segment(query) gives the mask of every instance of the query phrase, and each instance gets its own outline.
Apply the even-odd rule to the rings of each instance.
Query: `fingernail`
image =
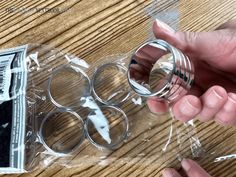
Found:
[[[156,98],[152,97],[150,98],[148,98],[147,103],[148,106],[150,111],[154,114],[159,115],[164,115],[168,110],[168,105],[164,102],[159,102]]]
[[[228,94],[228,98],[232,103],[236,103],[236,94],[232,93],[230,93]]]
[[[218,104],[221,99],[222,101],[223,97],[214,89],[212,89],[208,95],[207,98],[208,99],[207,104],[208,107],[213,108],[217,107]]]
[[[191,117],[196,115],[196,113],[197,115],[199,111],[199,107],[198,109],[199,105],[198,100],[194,99],[190,102],[187,98],[185,99],[181,102],[179,107],[180,113],[186,116],[187,116]]]
[[[181,162],[181,164],[182,166],[185,171],[189,171],[191,167],[191,165],[188,159],[183,159]]]
[[[173,172],[172,174],[172,169],[165,169],[162,171],[162,175],[165,177],[174,177]]]
[[[171,33],[175,33],[175,30],[165,23],[157,19],[156,18],[156,22],[158,26],[159,27],[163,29],[167,32]]]
[[[229,93],[228,95],[228,99],[224,106],[223,105],[223,110],[221,112],[223,111],[225,113],[229,113],[236,112],[235,108],[236,100],[236,95],[232,93]],[[226,116],[221,116],[224,117]]]
[[[152,111],[150,112],[158,116],[162,116],[163,115],[167,113],[163,111],[155,108],[153,108],[149,106],[149,110]]]

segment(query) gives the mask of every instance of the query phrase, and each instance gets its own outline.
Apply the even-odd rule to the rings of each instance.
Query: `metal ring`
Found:
[[[85,123],[85,133],[88,140],[96,147],[100,149],[107,149],[112,150],[116,149],[122,145],[125,140],[128,136],[129,130],[129,122],[127,117],[123,110],[120,109],[120,108],[113,106],[102,106],[101,105],[100,110],[94,110],[97,111],[99,112],[94,114],[95,120],[96,118],[98,122],[95,121],[90,118],[92,111],[86,120]],[[109,109],[113,111],[119,112],[122,116],[121,120],[124,125],[124,130],[122,133],[121,131],[120,138],[115,142],[113,144],[111,138],[109,144],[109,140],[105,140],[108,142],[106,144],[102,144],[93,139],[92,134],[90,136],[89,125],[89,121],[91,121],[93,125],[93,126],[98,126],[94,128],[98,131],[98,134],[96,135],[102,136],[103,139],[109,139],[106,135],[101,135],[97,129],[98,128],[102,130],[102,131],[107,128],[108,128],[108,132],[105,133],[110,133],[110,125],[106,125],[107,118],[104,116],[105,118],[106,119],[101,122],[102,119],[100,115],[95,115],[100,113],[99,111],[103,112],[101,111],[104,109]],[[105,126],[104,124],[105,121]],[[95,133],[94,131],[93,133]],[[110,137],[110,134],[109,135]]]
[[[129,66],[127,75],[129,84],[131,87],[138,95],[146,97],[154,97],[160,100],[165,100],[172,101],[176,99],[185,94],[191,87],[193,83],[194,77],[194,69],[193,65],[187,56],[182,53],[182,52],[165,41],[157,39],[157,40],[148,41],[142,45],[133,53]],[[157,70],[160,78],[165,78],[160,80],[160,83],[157,82],[155,86],[156,90],[152,91],[150,85],[150,75],[153,70],[153,68]],[[157,63],[159,68],[158,69],[154,68]],[[161,58],[164,57],[169,54],[166,58]]]
[[[84,140],[85,139],[85,135],[84,122],[83,120],[77,113],[70,110],[64,109],[58,109],[58,110],[51,112],[44,118],[41,124],[39,131],[39,137],[40,141],[45,148],[49,153],[54,155],[57,156],[65,156],[70,154],[80,147],[80,146]],[[45,127],[46,125],[46,121],[50,120],[52,118],[56,118],[51,116],[55,114],[59,114],[62,113],[72,114],[72,115],[75,119],[79,120],[82,126],[81,127],[81,138],[77,144],[72,149],[63,151],[58,151],[51,148],[50,147],[47,143],[45,139],[44,132]]]
[[[107,100],[102,99],[100,95],[97,93],[95,84],[97,76],[102,72],[100,71],[107,70],[105,69],[115,67],[117,68],[123,72],[126,77],[127,68],[122,65],[118,63],[107,63],[105,64],[104,64],[97,68],[97,69],[93,75],[91,83],[92,90],[93,94],[98,101],[106,105],[117,105],[121,103],[122,103],[127,100],[130,95],[130,91],[127,91],[126,95],[122,99],[117,102],[114,102]],[[114,92],[113,94],[115,94]]]
[[[68,108],[68,106],[64,105],[63,105],[59,103],[53,98],[51,90],[51,87],[54,76],[61,72],[61,71],[65,70],[75,72],[75,74],[81,74],[81,75],[85,80],[86,81],[89,88],[86,90],[88,91],[87,95],[83,95],[86,96],[87,96],[91,94],[91,85],[90,80],[86,73],[81,69],[78,67],[71,65],[65,65],[61,67],[60,67],[53,71],[53,72],[50,77],[48,81],[48,87],[47,91],[50,99],[51,101],[56,107],[61,108]],[[79,99],[78,101],[80,101]]]

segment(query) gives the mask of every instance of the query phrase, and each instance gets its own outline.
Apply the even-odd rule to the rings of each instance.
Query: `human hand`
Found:
[[[184,170],[188,177],[211,177],[208,173],[195,162],[192,160],[188,159],[184,159],[181,163],[182,166]],[[171,168],[167,168],[163,170],[163,173],[162,171],[164,177],[182,177],[175,169]]]
[[[200,121],[208,121],[213,119],[217,122],[224,125],[229,125],[236,124],[236,48],[236,22],[229,22],[220,26],[217,30],[209,32],[201,32],[197,33],[189,32],[176,32],[166,24],[156,19],[153,26],[153,30],[155,35],[158,39],[162,39],[179,49],[191,59],[195,67],[195,83],[187,95],[183,97],[173,104],[173,112],[176,118],[177,119],[185,122],[190,120],[197,116]],[[151,111],[155,113],[161,113],[166,112],[168,107],[167,103],[151,99],[148,99],[147,103]]]

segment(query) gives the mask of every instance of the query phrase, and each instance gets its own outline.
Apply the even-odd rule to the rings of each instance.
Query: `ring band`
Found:
[[[48,114],[43,120],[40,126],[39,133],[39,137],[42,144],[46,149],[48,152],[56,156],[65,156],[70,154],[75,151],[75,150],[79,148],[80,144],[81,145],[85,138],[84,122],[83,120],[77,113],[70,110],[63,109],[59,109],[55,111]],[[72,149],[61,151],[56,150],[51,148],[46,141],[44,133],[45,128],[46,124],[46,122],[52,118],[56,118],[58,117],[53,117],[53,115],[58,114],[59,114],[62,113],[71,114],[74,118],[80,122],[82,126],[81,127],[81,138],[80,138],[78,143],[76,143],[76,144]]]
[[[157,40],[148,41],[139,47],[134,53],[131,58],[128,70],[128,81],[131,87],[138,95],[146,97],[154,97],[159,100],[163,100],[172,101],[177,99],[186,93],[190,89],[193,84],[194,78],[194,69],[193,65],[187,56],[183,54],[180,50],[171,45],[165,41],[157,39]],[[150,83],[153,79],[156,83]],[[156,74],[155,77],[150,74]]]
[[[110,138],[109,136],[115,133],[110,131],[112,131],[111,128],[113,128],[117,125],[114,125],[114,127],[110,127],[110,124],[106,125],[107,118],[105,116],[105,122],[104,119],[103,118],[96,115],[96,112],[95,114],[97,121],[91,120],[90,115],[91,117],[91,113],[88,117],[85,122],[85,133],[88,140],[96,147],[100,149],[107,149],[112,150],[116,149],[122,145],[124,141],[127,137],[129,132],[129,122],[127,117],[125,113],[120,108],[113,106],[101,106],[100,108],[101,110],[108,109],[115,114],[117,114],[113,112],[117,112],[121,114],[122,116],[121,120],[118,120],[123,123],[123,132],[120,133],[120,135],[115,135],[119,137],[118,138],[114,143],[111,136]],[[92,131],[93,134],[90,134],[89,125],[90,122],[88,121],[91,121],[93,127],[95,127],[95,128],[98,133],[97,135],[98,135],[103,138],[104,142],[106,141],[106,143],[101,144],[103,143],[96,142],[96,141],[92,136],[97,133],[93,132],[95,131]],[[107,128],[107,132],[104,132],[105,129]],[[101,125],[100,119],[101,120],[103,120]],[[103,131],[101,134],[100,130]],[[98,126],[95,125],[97,124]],[[108,133],[107,135],[105,134]]]
[[[94,74],[93,75],[91,83],[92,90],[93,94],[98,101],[106,105],[117,105],[122,103],[127,100],[130,95],[130,91],[128,90],[122,90],[122,88],[118,94],[124,92],[128,92],[123,94],[125,95],[125,96],[121,98],[116,101],[111,101],[112,97],[112,95],[114,95],[117,93],[112,93],[108,96],[111,96],[111,99],[105,100],[104,100],[98,92],[96,88],[96,80],[99,74],[103,71],[107,69],[115,67],[116,68],[123,73],[124,73],[125,78],[127,78],[126,76],[127,68],[122,65],[118,63],[107,63],[98,67]]]
[[[91,94],[91,85],[89,77],[86,74],[83,70],[78,67],[70,65],[65,65],[61,67],[60,67],[53,71],[53,72],[50,77],[48,81],[48,89],[47,89],[49,97],[51,101],[56,107],[61,108],[68,108],[68,106],[58,102],[58,100],[57,102],[53,96],[51,89],[52,85],[52,83],[54,76],[58,74],[63,71],[75,72],[75,74],[77,74],[79,73],[84,80],[85,84],[87,84],[88,87],[86,91],[88,93],[82,93],[87,95],[83,95],[80,97],[85,96],[85,97]],[[78,102],[81,100],[77,100]]]

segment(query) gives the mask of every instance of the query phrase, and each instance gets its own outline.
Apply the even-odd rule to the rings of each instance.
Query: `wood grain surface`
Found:
[[[236,0],[160,0],[156,1],[148,0],[30,0],[2,0],[0,4],[0,44],[2,49],[30,43],[38,43],[51,45],[64,52],[72,54],[84,59],[91,64],[101,63],[104,57],[111,55],[128,53],[146,40],[152,38],[152,22],[156,17],[165,21],[178,30],[207,31],[213,30],[221,24],[236,17]],[[179,159],[185,157],[193,158],[192,152],[200,157],[196,159],[213,177],[236,177],[236,159],[230,159],[219,162],[213,162],[216,157],[236,153],[236,127],[221,127],[213,122],[205,123],[196,122],[196,126],[194,131],[178,122],[173,121],[173,136],[166,151],[162,151],[168,139],[168,135],[170,130],[171,120],[168,114],[160,116],[154,115],[149,112],[146,106],[135,108],[131,103],[127,103],[122,107],[127,111],[131,124],[131,133],[126,143],[115,152],[101,152],[92,146],[84,145],[81,151],[65,161],[57,159],[56,163],[48,163],[47,168],[36,165],[37,169],[26,174],[16,175],[1,175],[5,177],[10,176],[32,177],[63,176],[79,177],[96,176],[161,176],[161,170],[166,167],[175,167],[181,171]],[[197,136],[205,150],[198,152],[193,143]],[[181,138],[179,140],[176,131]]]

